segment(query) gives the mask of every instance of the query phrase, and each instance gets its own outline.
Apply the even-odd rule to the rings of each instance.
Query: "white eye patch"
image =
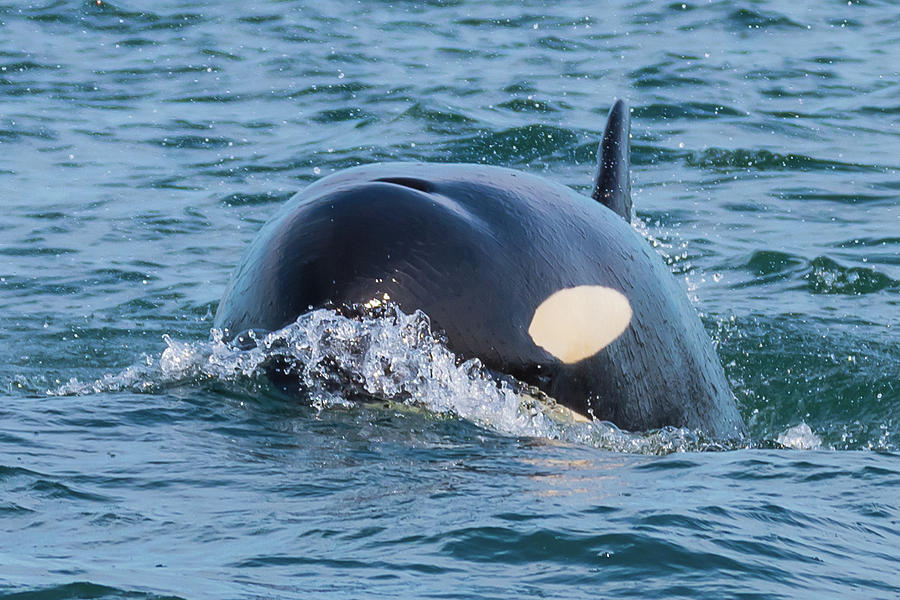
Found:
[[[620,292],[607,286],[585,285],[560,290],[552,294],[539,305],[534,314],[528,332],[535,344],[565,363],[572,364],[592,356],[607,346],[620,336],[628,326],[633,314],[628,298]]]

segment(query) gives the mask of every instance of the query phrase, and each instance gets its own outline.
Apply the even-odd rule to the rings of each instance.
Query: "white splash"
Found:
[[[266,373],[274,369],[298,382],[307,400],[322,412],[334,406],[352,406],[356,400],[400,403],[462,418],[503,434],[551,439],[588,445],[613,451],[655,454],[722,448],[697,433],[686,429],[668,428],[641,434],[626,433],[610,423],[598,421],[575,422],[553,400],[537,390],[507,377],[498,377],[486,370],[477,359],[461,361],[431,332],[429,318],[420,311],[408,315],[391,306],[382,306],[348,317],[327,309],[312,310],[281,330],[258,336],[251,334],[244,339],[243,348],[223,341],[222,331],[212,330],[209,342],[181,342],[164,335],[166,346],[158,358],[148,357],[142,363],[87,383],[73,379],[47,394],[52,395],[77,395],[125,390],[153,394],[172,387],[196,385],[207,382],[267,385]]]
[[[789,428],[778,436],[776,441],[783,446],[797,449],[814,450],[822,448],[822,441],[820,437],[816,435],[806,423],[801,423],[799,425]]]

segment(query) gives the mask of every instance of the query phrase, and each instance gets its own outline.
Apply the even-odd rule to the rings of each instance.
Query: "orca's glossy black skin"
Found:
[[[294,196],[258,235],[244,257],[218,309],[214,323],[231,337],[249,329],[269,331],[285,326],[312,307],[361,304],[387,296],[405,312],[422,309],[459,357],[478,357],[488,367],[537,386],[567,407],[630,430],[645,430],[670,425],[699,429],[718,438],[741,436],[746,432],[721,366],[710,341],[686,295],[657,254],[629,224],[631,205],[628,180],[628,108],[619,101],[613,108],[600,151],[595,200],[540,177],[503,168],[466,164],[391,163],[360,166],[325,177]],[[565,364],[535,344],[527,332],[536,308],[555,291],[583,284],[615,288],[628,298],[634,315],[624,333],[600,352],[575,364]]]

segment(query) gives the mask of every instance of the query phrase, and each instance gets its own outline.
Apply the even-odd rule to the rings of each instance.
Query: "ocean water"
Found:
[[[452,0],[378,2],[22,0],[0,8],[0,598],[808,598],[900,598],[900,5],[893,1],[535,2]],[[422,315],[393,315],[356,322],[317,312],[249,350],[228,347],[211,330],[216,305],[245,247],[283,201],[312,181],[348,166],[380,161],[474,162],[518,168],[589,193],[598,138],[613,98],[626,97],[633,108],[633,194],[638,228],[682,282],[713,339],[752,437],[728,447],[690,431],[622,432],[606,424],[561,424],[469,363],[461,364],[431,337]],[[274,394],[259,365],[275,352],[303,359],[313,402],[304,404]],[[393,363],[392,377],[378,377],[373,360]]]

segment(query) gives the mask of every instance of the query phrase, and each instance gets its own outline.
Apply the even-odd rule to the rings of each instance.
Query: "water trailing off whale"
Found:
[[[742,435],[746,432],[723,371],[711,343],[686,296],[660,258],[631,226],[629,110],[620,100],[612,108],[598,154],[598,170],[592,199],[543,178],[503,168],[468,164],[395,163],[364,165],[327,176],[295,195],[261,231],[244,256],[218,308],[214,324],[231,338],[247,330],[270,331],[286,326],[313,307],[358,305],[389,300],[408,313],[421,309],[445,335],[449,348],[462,358],[478,357],[487,367],[536,386],[572,410],[635,431],[671,425],[699,429],[719,438]]]

